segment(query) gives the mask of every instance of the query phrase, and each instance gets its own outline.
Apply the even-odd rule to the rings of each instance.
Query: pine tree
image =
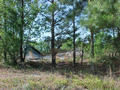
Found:
[[[72,36],[73,34],[72,38],[73,36],[73,64],[75,68],[76,58],[76,41],[77,33],[76,35],[77,28],[77,24],[76,26],[77,22],[77,18],[78,19],[80,20],[80,16],[84,7],[84,5],[85,1],[78,0],[74,0],[68,1],[65,0],[64,3],[68,5],[66,6],[72,6],[72,10],[71,8],[68,12],[69,14],[67,16],[67,20],[68,18],[69,22],[72,22],[72,27],[73,31]]]
[[[51,31],[51,48],[52,60],[52,64],[54,68],[56,64],[56,60],[57,48],[58,50],[61,46],[61,42],[60,42],[62,39],[61,40],[57,40],[61,38],[61,36],[64,32],[64,27],[63,22],[64,24],[63,20],[65,19],[66,12],[65,14],[65,8],[61,1],[52,0],[50,1],[48,0],[48,1],[44,3],[43,1],[44,5],[43,8],[45,8],[45,9],[42,14],[43,18],[43,20],[45,21],[41,22],[45,24],[45,30],[50,31]],[[59,44],[58,42],[59,41]]]

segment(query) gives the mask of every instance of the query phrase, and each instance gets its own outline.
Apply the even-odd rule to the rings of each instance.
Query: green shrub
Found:
[[[44,90],[46,88],[44,84],[41,82],[37,82],[31,81],[27,84],[24,84],[23,87],[23,89],[28,90]]]
[[[68,86],[68,80],[66,79],[56,79],[54,82],[55,88],[58,89],[64,88]]]
[[[98,77],[92,76],[89,76],[85,77],[85,78],[80,80],[78,79],[73,79],[72,83],[73,81],[73,86],[77,87],[82,86],[84,88],[86,88],[90,90],[114,90],[115,86],[114,88],[115,82],[114,81],[104,80],[99,79]]]
[[[117,57],[112,57],[106,56],[102,56],[98,61],[97,59],[97,63],[103,63],[103,65],[107,66],[111,65],[112,66],[118,64],[117,62],[120,62],[120,59]]]

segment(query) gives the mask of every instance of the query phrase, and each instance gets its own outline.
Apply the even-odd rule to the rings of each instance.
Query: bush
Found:
[[[86,88],[90,90],[114,90],[115,87],[114,86],[115,82],[113,81],[102,79],[104,80],[97,78],[99,77],[96,77],[91,75],[86,77],[85,78],[80,80],[78,79],[73,79],[73,83],[75,87],[83,86],[81,87]]]
[[[57,89],[59,89],[64,88],[68,86],[68,82],[67,79],[58,79],[54,81],[55,87]]]
[[[114,66],[119,64],[120,60],[118,57],[112,57],[106,56],[102,56],[98,61],[97,59],[97,63],[104,63],[102,64],[108,67],[109,66]]]
[[[45,87],[43,83],[41,82],[37,82],[31,81],[27,84],[23,85],[23,89],[28,90],[40,90],[45,89]]]

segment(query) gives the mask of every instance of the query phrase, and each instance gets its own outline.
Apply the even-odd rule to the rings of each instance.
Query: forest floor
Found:
[[[4,65],[0,64],[0,90],[120,90],[120,77],[114,77],[110,78],[108,75],[104,75],[103,73],[92,74],[89,70],[88,68],[78,67],[80,65],[76,65],[76,68],[73,68],[71,63],[68,63],[62,62],[58,64],[57,64],[56,68],[52,68],[50,64],[51,63],[39,63],[38,66],[35,64],[34,63],[32,67],[23,68],[21,69],[16,67],[12,67],[7,65]]]

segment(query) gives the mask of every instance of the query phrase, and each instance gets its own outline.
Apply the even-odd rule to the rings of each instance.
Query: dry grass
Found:
[[[34,68],[28,69],[16,69],[11,67],[7,68],[3,66],[0,66],[0,90],[34,90],[95,90],[119,90],[120,86],[120,78],[115,79],[106,77],[101,77],[101,78],[95,75],[84,73],[83,74],[80,70],[78,73],[78,70],[76,75],[76,73],[71,71],[70,72],[66,72],[68,71],[62,69],[62,71],[57,70],[53,69],[49,70],[50,71],[46,70],[46,71],[42,69],[43,70],[37,69],[32,69]]]

